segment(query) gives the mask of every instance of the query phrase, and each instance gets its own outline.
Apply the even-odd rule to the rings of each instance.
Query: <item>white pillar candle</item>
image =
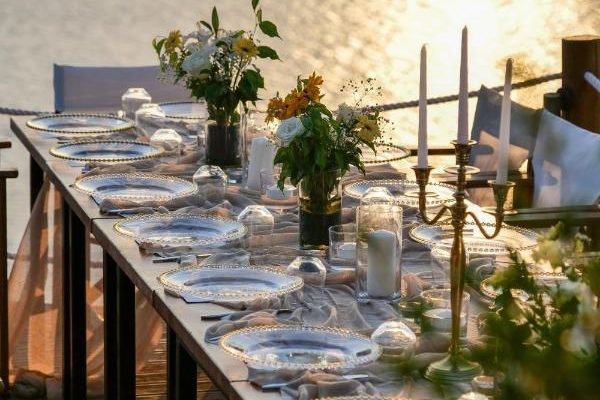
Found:
[[[427,77],[426,73],[427,65],[427,52],[426,47],[424,44],[421,49],[420,60],[420,70],[419,93],[419,114],[418,137],[418,168],[426,168],[428,164],[427,126]]]
[[[261,171],[273,172],[273,162],[276,150],[275,144],[266,137],[255,137],[252,141],[250,150],[247,185],[249,189],[257,190],[261,189],[260,175]]]
[[[368,254],[367,287],[367,294],[372,297],[388,297],[393,295],[396,287],[396,269],[397,238],[395,233],[390,231],[381,229],[367,234]]]
[[[468,31],[466,25],[462,31],[461,53],[460,70],[459,96],[458,101],[458,128],[457,139],[458,143],[467,143],[468,139],[468,59]]]
[[[499,151],[497,168],[496,183],[501,184],[506,184],[507,180],[510,139],[511,106],[511,91],[512,67],[513,59],[508,59],[506,64],[505,79],[502,104],[501,107],[501,114],[499,132]]]

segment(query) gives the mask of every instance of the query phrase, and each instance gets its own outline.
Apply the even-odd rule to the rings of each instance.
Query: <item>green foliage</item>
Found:
[[[266,35],[270,37],[280,37],[278,33],[276,25],[273,22],[269,21],[261,20],[259,23],[259,27],[262,32]]]
[[[553,267],[566,275],[568,279],[544,284],[539,281],[526,264],[513,253],[511,266],[493,276],[492,284],[503,292],[495,299],[494,311],[486,314],[485,320],[486,332],[493,338],[487,348],[488,369],[503,377],[499,384],[498,399],[596,399],[600,390],[600,312],[598,301],[600,293],[600,256],[584,257],[581,252],[586,239],[578,235],[568,242],[564,241],[564,226],[558,224],[541,242],[535,258],[540,261],[550,261]],[[513,289],[520,289],[526,293],[527,299]]]
[[[280,60],[277,52],[270,47],[262,44],[256,34],[258,30],[268,37],[279,37],[276,25],[272,21],[262,21],[263,13],[258,0],[250,0],[255,19],[254,27],[249,30],[228,31],[222,28],[216,6],[212,9],[210,21],[200,20],[197,24],[198,30],[184,36],[177,31],[171,32],[167,38],[154,38],[152,45],[159,58],[161,71],[165,77],[175,83],[182,83],[190,90],[193,97],[206,100],[210,118],[220,124],[227,125],[238,122],[240,118],[238,111],[240,104],[247,110],[248,103],[254,104],[259,99],[258,92],[265,87],[264,80],[259,68],[255,64],[256,59]]]

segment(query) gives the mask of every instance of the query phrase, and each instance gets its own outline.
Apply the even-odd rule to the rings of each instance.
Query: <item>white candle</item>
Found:
[[[367,287],[367,292],[370,297],[389,297],[394,294],[396,285],[396,273],[397,267],[396,263],[397,243],[397,238],[395,233],[382,229],[367,234],[368,254]]]
[[[257,137],[252,140],[250,151],[248,169],[247,188],[255,190],[260,190],[261,188],[260,175],[261,171],[273,172],[273,161],[276,151],[275,144],[266,137]]]
[[[468,139],[468,31],[466,25],[462,31],[461,53],[460,70],[459,96],[458,101],[458,128],[457,139],[458,143],[467,143]]]
[[[419,114],[418,137],[418,168],[426,168],[428,165],[427,152],[428,154],[427,135],[427,77],[426,73],[427,65],[427,52],[426,47],[424,44],[421,49],[420,60],[420,70],[419,93]]]
[[[508,59],[506,64],[505,79],[503,97],[501,108],[501,114],[499,132],[499,148],[497,170],[496,183],[501,184],[506,184],[507,180],[510,139],[511,106],[511,91],[512,67],[513,59]]]

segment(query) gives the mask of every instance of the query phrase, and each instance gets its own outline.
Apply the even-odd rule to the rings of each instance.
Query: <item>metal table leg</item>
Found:
[[[64,253],[64,282],[63,296],[64,318],[63,393],[65,399],[77,400],[86,398],[87,371],[86,326],[86,256],[87,250],[85,237],[87,233],[84,225],[69,207],[63,199],[64,231],[63,241]]]
[[[195,361],[189,354],[187,350],[181,342],[176,337],[175,333],[168,327],[167,338],[167,359],[168,400],[195,400],[197,391],[197,365]]]
[[[30,155],[30,209],[33,209],[34,204],[43,185],[44,173],[42,169],[34,159]]]
[[[108,253],[104,252],[103,282],[104,294],[104,316],[105,348],[104,352],[105,362],[105,399],[135,399],[135,287],[129,279],[120,269],[114,260]]]

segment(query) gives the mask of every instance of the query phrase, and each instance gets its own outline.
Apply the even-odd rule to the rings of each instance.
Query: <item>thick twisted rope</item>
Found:
[[[560,79],[562,75],[561,73],[554,73],[512,84],[512,89],[520,89],[537,85],[550,81]],[[386,104],[376,106],[370,109],[376,109],[382,111],[387,111],[408,108],[418,107],[419,99],[410,101]],[[458,100],[458,94],[443,96],[427,99],[427,104],[439,104]],[[468,92],[468,97],[477,97],[480,91],[478,90]],[[502,85],[491,88],[491,89],[499,92],[503,90],[504,86]]]
[[[512,84],[512,89],[519,89],[533,86],[561,78],[562,74],[560,73],[554,73]],[[369,109],[375,110],[386,111],[409,108],[417,107],[419,102],[418,100],[411,100],[413,101],[399,102],[375,106]],[[0,107],[0,114],[17,116],[20,115],[32,115],[45,114],[50,112],[35,111],[4,107]],[[431,105],[444,103],[458,100],[458,94],[452,95],[442,96],[428,99],[426,103]],[[479,90],[469,92],[469,97],[475,97],[479,95]],[[492,90],[499,91],[503,91],[503,85],[491,88]]]

